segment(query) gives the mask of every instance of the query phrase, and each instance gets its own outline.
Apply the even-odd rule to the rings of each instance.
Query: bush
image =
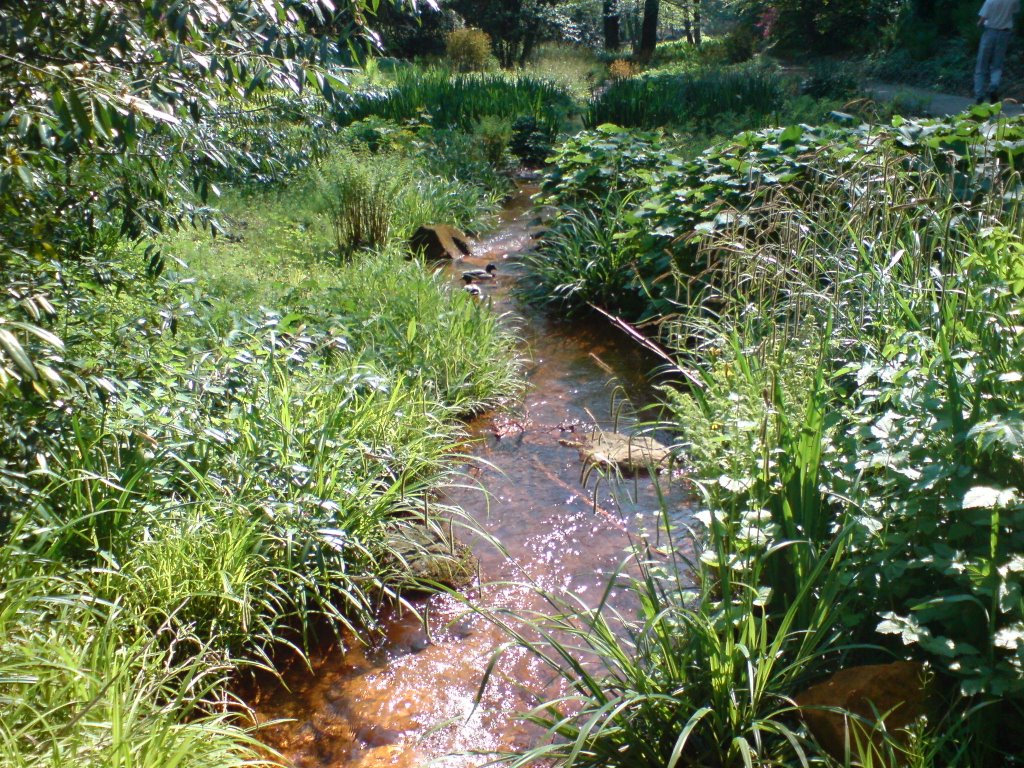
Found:
[[[490,164],[496,167],[503,167],[506,163],[507,153],[512,136],[512,123],[510,119],[491,115],[483,116],[475,127],[473,134],[483,147],[484,153]]]
[[[343,143],[361,145],[372,152],[395,152],[408,150],[416,136],[415,126],[403,125],[395,121],[374,116],[370,116],[357,121],[338,131],[337,136]]]
[[[633,254],[652,295],[661,283],[676,286],[675,301],[655,306],[663,341],[671,347],[687,382],[669,395],[669,408],[703,505],[700,550],[692,563],[671,563],[675,541],[656,559],[642,546],[629,605],[640,605],[638,619],[564,602],[562,615],[519,638],[569,683],[570,691],[530,713],[553,736],[513,765],[549,757],[558,765],[832,765],[794,718],[793,696],[833,670],[903,658],[922,662],[946,696],[906,734],[881,735],[876,756],[852,739],[844,765],[1019,766],[1024,704],[1024,393],[1019,319],[1024,311],[1024,245],[1020,237],[1019,176],[1024,129],[1012,121],[993,122],[987,106],[955,118],[856,128],[788,128],[743,134],[693,160],[682,159],[659,134],[632,134],[610,126],[570,139],[545,182],[550,201],[601,212],[593,231],[554,219],[581,259],[562,259],[560,243],[543,269],[569,267],[561,285],[583,285],[608,254],[606,237]],[[596,660],[581,665],[578,645]]]
[[[512,153],[522,162],[527,165],[534,166],[541,165],[551,152],[553,136],[541,126],[533,116],[521,116],[515,120],[512,126],[512,136],[510,146]]]
[[[338,151],[322,162],[312,176],[313,207],[327,216],[334,234],[337,257],[349,257],[355,250],[381,248],[387,245],[390,239],[399,202],[410,179],[407,163],[396,156],[375,159],[352,151]]]
[[[721,46],[725,60],[729,63],[735,64],[749,61],[755,55],[758,46],[761,42],[751,27],[744,25],[737,25],[722,38]]]
[[[622,59],[618,59],[609,64],[608,71],[608,76],[613,82],[630,78],[636,75],[638,70],[632,62]]]
[[[838,64],[817,64],[812,70],[809,76],[802,80],[800,86],[801,93],[816,99],[848,99],[857,95],[860,91],[860,76],[848,68]]]
[[[477,28],[465,28],[452,31],[447,38],[446,50],[448,60],[453,69],[460,72],[480,72],[488,68],[493,54],[491,39],[487,33]]]

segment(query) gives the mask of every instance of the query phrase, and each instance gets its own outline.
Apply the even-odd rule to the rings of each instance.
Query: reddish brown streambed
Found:
[[[623,484],[617,491],[606,485],[583,487],[578,453],[558,440],[598,422],[604,429],[628,429],[633,418],[616,412],[613,380],[635,403],[650,401],[648,376],[655,364],[617,331],[603,325],[568,325],[516,305],[509,297],[509,287],[524,276],[516,258],[533,244],[526,193],[508,205],[500,230],[475,244],[473,256],[451,267],[454,281],[464,269],[497,263],[499,279],[482,287],[497,312],[513,312],[529,356],[529,392],[516,418],[484,416],[469,426],[480,439],[472,451],[480,461],[468,465],[466,486],[450,488],[447,501],[466,509],[506,552],[482,540],[471,542],[481,564],[482,582],[468,599],[492,611],[544,611],[535,587],[596,604],[611,571],[623,560],[629,545],[627,531],[655,527],[658,505],[650,479]],[[520,648],[506,652],[478,705],[475,700],[491,654],[508,638],[453,597],[438,595],[423,603],[427,628],[409,610],[386,618],[384,640],[371,647],[357,646],[343,653],[332,645],[313,659],[314,673],[302,670],[286,675],[286,685],[260,691],[250,700],[261,721],[288,720],[263,730],[260,735],[298,768],[351,768],[485,765],[499,753],[529,745],[540,735],[517,720],[516,714],[534,706],[536,692],[558,693],[550,673]],[[686,501],[678,496],[672,502],[678,513],[686,514]]]

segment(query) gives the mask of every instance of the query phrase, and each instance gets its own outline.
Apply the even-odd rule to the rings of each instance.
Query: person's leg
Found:
[[[979,103],[987,94],[987,84],[992,56],[992,30],[985,28],[982,33],[980,40],[974,76],[974,94]]]
[[[1005,58],[1012,34],[1011,30],[997,31],[993,37],[991,57],[989,68],[989,85],[987,93],[993,101],[997,100]]]

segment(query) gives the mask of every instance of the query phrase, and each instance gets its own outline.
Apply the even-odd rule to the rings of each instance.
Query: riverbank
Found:
[[[859,124],[841,115],[817,128],[799,124],[742,132],[695,156],[686,137],[651,125],[629,128],[609,124],[578,134],[556,148],[544,179],[542,201],[562,212],[534,259],[534,297],[558,312],[587,314],[593,306],[647,328],[688,375],[689,386],[665,388],[669,423],[701,499],[696,558],[671,567],[637,558],[645,576],[630,587],[642,609],[636,618],[560,606],[565,613],[549,623],[576,643],[522,641],[562,675],[572,695],[548,701],[530,713],[552,740],[525,752],[512,766],[550,759],[561,765],[800,765],[810,757],[826,765],[1015,766],[1020,754],[1015,738],[1024,716],[1020,601],[999,599],[1018,590],[1017,560],[1024,543],[1020,439],[1019,338],[1012,319],[1021,311],[1020,124],[994,107],[974,106],[949,118]],[[846,722],[816,716],[819,706],[851,712]],[[599,671],[573,665],[581,652],[601,658]],[[849,689],[876,675],[881,687]],[[624,101],[629,121],[639,113]]]
[[[464,511],[482,533],[464,532],[480,564],[479,579],[465,596],[437,595],[415,605],[421,614],[392,609],[383,624],[385,636],[367,646],[330,646],[318,653],[312,672],[295,668],[282,685],[270,680],[248,697],[263,721],[289,720],[263,734],[297,766],[419,766],[428,761],[444,766],[477,766],[509,751],[529,749],[542,732],[518,721],[540,690],[555,694],[543,665],[520,650],[508,653],[493,669],[490,684],[479,690],[493,655],[509,638],[487,615],[522,616],[545,610],[544,592],[597,605],[609,576],[617,570],[632,533],[657,530],[660,520],[651,516],[661,492],[678,504],[679,524],[686,523],[686,494],[664,482],[659,489],[643,478],[627,491],[591,476],[587,483],[577,449],[563,444],[596,428],[632,432],[639,427],[631,409],[654,401],[649,376],[658,364],[619,332],[598,319],[572,323],[528,311],[516,299],[517,285],[530,277],[521,260],[535,244],[534,216],[527,195],[509,202],[500,226],[472,243],[472,254],[444,269],[455,288],[464,270],[496,263],[496,279],[480,283],[486,306],[516,332],[526,363],[527,392],[522,402],[480,416],[468,423],[471,456],[463,479],[443,490],[443,501]]]
[[[123,244],[112,274],[96,279],[86,264],[64,271],[59,315],[65,360],[83,377],[51,399],[34,396],[4,400],[4,535],[0,548],[0,636],[0,696],[5,703],[0,732],[0,761],[5,765],[79,765],[226,766],[269,762],[246,714],[233,704],[229,683],[240,671],[307,651],[347,630],[356,645],[376,636],[379,605],[434,584],[417,583],[409,563],[426,544],[402,535],[411,520],[430,518],[438,529],[447,529],[453,510],[435,501],[462,462],[466,418],[518,395],[522,382],[514,335],[482,304],[411,258],[405,239],[427,217],[480,227],[494,212],[504,190],[435,175],[410,146],[375,153],[338,140],[330,155],[276,187],[237,186],[223,199],[217,234],[188,229],[139,245]],[[380,214],[378,230],[349,229],[351,211]],[[460,152],[460,161],[491,173],[478,157]]]

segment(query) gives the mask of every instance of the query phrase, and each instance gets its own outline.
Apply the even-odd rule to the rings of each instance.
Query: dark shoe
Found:
[[[982,96],[978,96],[975,101],[975,105],[980,105],[984,102],[984,98]]]
[[[993,90],[989,95],[989,103],[995,103],[999,102],[998,92]]]

